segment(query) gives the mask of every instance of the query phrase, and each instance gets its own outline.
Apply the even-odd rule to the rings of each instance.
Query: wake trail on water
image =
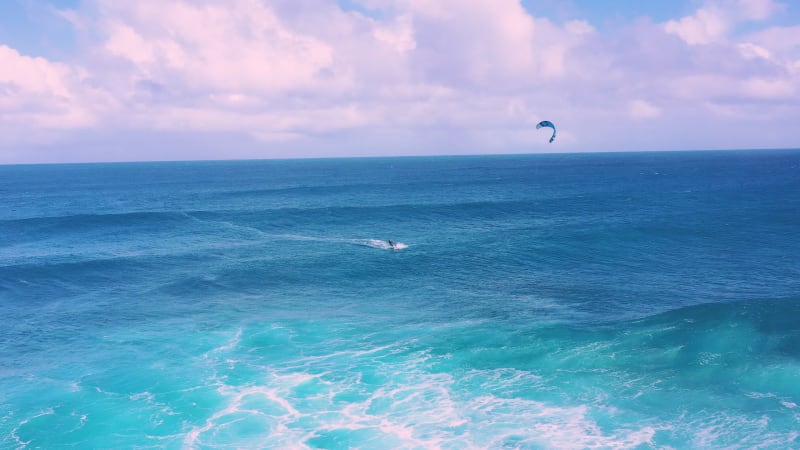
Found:
[[[398,250],[407,249],[408,245],[397,241],[393,248],[387,240],[373,239],[374,238],[364,239],[342,238],[330,238],[294,235],[273,235],[274,238],[281,238],[289,240],[308,241],[322,242],[341,243],[367,247],[385,250]]]
[[[195,221],[205,223],[212,223],[225,228],[242,232],[250,235],[256,237],[287,240],[323,242],[336,243],[342,243],[367,247],[385,250],[401,250],[409,248],[407,244],[396,241],[394,247],[386,240],[370,238],[365,239],[343,238],[332,238],[286,234],[271,234],[254,227],[236,224],[230,221],[201,219],[185,213],[183,215]]]

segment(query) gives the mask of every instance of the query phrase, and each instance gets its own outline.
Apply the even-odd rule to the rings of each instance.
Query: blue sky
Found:
[[[0,43],[14,48],[29,55],[69,59],[74,49],[74,33],[70,24],[55,13],[56,9],[74,9],[78,7],[80,2],[76,0],[52,0],[48,1],[40,0],[35,1],[27,0],[7,0],[0,3]]]
[[[346,156],[768,148],[800,148],[800,0],[689,0],[668,2],[573,0],[173,0],[10,0],[0,3],[0,163]],[[555,121],[560,135],[552,145],[534,125],[544,119]]]

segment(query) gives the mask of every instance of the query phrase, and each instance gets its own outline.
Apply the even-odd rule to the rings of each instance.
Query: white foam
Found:
[[[339,358],[342,357],[360,357],[380,353],[386,350],[391,350],[389,354],[395,353],[399,351],[403,351],[406,347],[401,347],[396,344],[392,344],[386,345],[363,350],[341,350],[321,355],[305,356],[303,359],[308,362],[313,362]]]
[[[371,239],[366,240],[354,240],[353,242],[357,244],[365,245],[371,247],[381,249],[385,249],[400,250],[408,248],[407,244],[400,242],[396,242],[393,246],[389,244],[387,240]]]
[[[242,333],[242,328],[238,328],[235,334],[232,338],[228,343],[217,348],[211,351],[214,352],[223,352],[232,350],[236,348],[239,344],[241,339]]]
[[[276,448],[306,448],[320,446],[314,440],[344,432],[354,432],[352,446],[374,448],[509,448],[532,447],[565,448],[633,448],[644,445],[652,445],[655,434],[666,427],[655,428],[651,423],[625,423],[610,429],[599,425],[597,417],[622,416],[627,412],[610,403],[609,397],[597,395],[586,403],[558,405],[512,393],[525,391],[532,394],[547,387],[549,382],[536,372],[510,368],[441,372],[431,370],[432,366],[445,360],[447,355],[434,355],[425,348],[409,354],[409,342],[397,342],[390,345],[365,346],[318,355],[301,356],[278,367],[265,368],[264,377],[254,385],[236,386],[225,384],[228,379],[217,379],[218,392],[225,398],[219,409],[184,435],[183,443],[186,448],[213,446],[225,427],[239,420],[253,420],[264,425],[256,439],[264,440],[265,446]],[[400,359],[394,356],[400,348],[404,354]]]
[[[23,441],[21,437],[18,434],[19,429],[30,422],[40,417],[56,414],[53,408],[48,408],[33,416],[27,419],[22,420],[16,427],[11,430],[10,435],[18,444],[20,447],[18,448],[24,448],[33,441]]]
[[[793,431],[788,433],[773,432],[769,431],[770,418],[766,415],[756,418],[743,415],[720,412],[712,415],[699,417],[694,420],[681,424],[681,428],[693,429],[691,445],[694,448],[718,448],[725,447],[748,448],[794,448],[799,433]]]
[[[131,394],[128,396],[130,400],[134,401],[139,400],[145,400],[146,403],[151,403],[154,401],[154,397],[152,393],[145,391],[144,392]]]
[[[777,396],[773,393],[772,393],[751,392],[746,394],[748,397],[756,399],[773,398]]]
[[[304,416],[288,399],[290,391],[295,387],[321,376],[300,372],[292,372],[285,374],[270,373],[268,386],[231,386],[220,382],[219,393],[228,398],[224,408],[216,412],[206,420],[203,426],[193,428],[186,433],[183,440],[184,447],[193,448],[197,445],[202,443],[201,435],[208,432],[213,432],[231,423],[244,419],[224,420],[231,416],[242,414],[267,417],[272,420],[277,421],[267,432],[266,438],[271,442],[300,442],[313,436],[310,431],[302,431],[298,436],[298,430],[287,426]],[[286,412],[279,415],[269,414],[257,409],[243,407],[244,402],[255,397],[261,397]],[[279,435],[285,435],[283,439],[277,439]]]
[[[79,418],[79,422],[76,426],[71,429],[67,431],[67,433],[71,433],[83,428],[88,421],[88,415],[86,414],[80,414],[80,415],[76,412],[71,412],[70,415],[72,417],[77,417]]]

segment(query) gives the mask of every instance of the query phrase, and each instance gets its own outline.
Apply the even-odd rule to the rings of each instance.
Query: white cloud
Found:
[[[26,56],[7,46],[0,44],[0,115],[3,131],[6,139],[17,133],[27,133],[30,128],[68,129],[92,126],[95,122],[95,116],[87,102],[89,93],[81,84],[82,75],[80,71],[64,64],[49,61],[43,58]]]
[[[558,149],[617,149],[620,128],[648,130],[638,142],[628,130],[628,145],[655,145],[648,137],[656,123],[671,127],[709,120],[738,120],[759,111],[758,117],[782,117],[800,112],[800,25],[777,27],[764,22],[782,9],[772,0],[712,0],[700,6],[692,15],[656,24],[646,18],[608,29],[596,28],[588,20],[572,17],[563,21],[533,15],[516,0],[363,0],[371,14],[342,10],[334,0],[197,0],[139,0],[135,2],[93,0],[77,10],[57,12],[75,26],[82,47],[70,63],[28,57],[0,45],[0,112],[10,133],[22,139],[39,131],[78,128],[125,133],[227,133],[293,151],[311,146],[371,146],[374,152],[429,148],[433,151],[552,151],[531,126],[543,118],[562,124]]]
[[[771,99],[780,100],[795,97],[798,93],[798,83],[789,79],[775,78],[755,77],[740,81],[741,92],[755,99]]]
[[[414,17],[417,38],[420,42],[412,60],[417,71],[429,81],[436,83],[478,85],[485,89],[494,86],[507,88],[519,88],[544,78],[564,77],[569,72],[567,57],[570,51],[584,41],[593,29],[584,21],[572,21],[561,27],[546,19],[533,17],[516,0],[499,0],[492,2],[477,0],[442,0],[438,1],[398,0],[397,4]]]
[[[663,24],[664,32],[679,36],[687,45],[683,58],[689,71],[676,66],[673,72],[662,76],[663,90],[669,98],[695,105],[696,110],[708,113],[708,119],[752,116],[755,109],[759,111],[758,117],[774,119],[786,116],[787,111],[800,112],[800,79],[792,68],[795,61],[790,55],[794,46],[793,28],[775,27],[764,27],[759,31],[744,35],[736,32],[744,22],[764,21],[783,9],[784,5],[768,0],[729,0],[709,2],[692,15]],[[752,22],[747,28],[754,28]]]
[[[472,0],[468,2],[404,0],[373,3],[388,14],[379,19],[342,11],[328,3],[302,12],[302,21],[288,4],[243,0],[168,3],[152,0],[124,3],[101,0],[96,23],[103,32],[98,51],[128,65],[107,72],[122,73],[121,83],[105,83],[117,96],[127,97],[135,110],[124,112],[131,126],[230,130],[262,135],[294,136],[362,127],[471,126],[482,121],[497,121],[496,105],[504,103],[504,98],[480,99],[492,91],[529,90],[543,79],[559,79],[570,75],[569,53],[595,31],[586,21],[574,20],[561,27],[545,19],[535,19],[513,0],[490,3]]]
[[[564,27],[566,31],[575,35],[588,35],[594,33],[595,29],[589,23],[584,20],[574,20],[566,23]]]
[[[772,0],[737,0],[735,7],[739,18],[745,20],[751,20],[758,21],[766,19],[781,10],[785,8],[785,6]]]
[[[768,60],[772,59],[772,56],[769,50],[761,46],[753,44],[748,42],[743,42],[745,43],[738,44],[737,47],[741,52],[742,56],[748,59],[760,58]]]
[[[684,17],[679,20],[672,20],[667,22],[663,27],[667,32],[678,36],[690,45],[708,44],[719,40],[725,36],[730,27],[729,19],[723,11],[717,8],[712,7],[710,8],[701,8],[692,16],[688,16]]]
[[[135,65],[137,76],[159,83],[179,82],[194,89],[217,91],[226,90],[270,93],[312,86],[317,80],[323,70],[330,67],[333,60],[332,49],[324,42],[311,36],[294,33],[286,27],[270,8],[257,1],[245,0],[200,4],[180,1],[170,3],[148,0],[133,2],[102,2],[106,16],[101,23],[107,36],[104,48],[109,54],[126,59]]]
[[[53,63],[41,57],[34,58],[22,55],[10,47],[0,45],[0,65],[3,69],[0,73],[0,82],[11,85],[12,90],[17,90],[23,93],[48,96],[56,100],[60,99],[67,100],[72,96],[66,85],[66,79],[69,75],[70,69],[63,64]]]
[[[678,20],[667,21],[664,25],[665,31],[678,36],[690,45],[697,45],[708,44],[724,40],[731,31],[742,22],[751,21],[761,21],[769,17],[782,9],[784,6],[772,0],[721,0],[710,2],[705,6],[698,9],[693,15],[684,17]]]
[[[416,42],[414,38],[414,31],[411,16],[405,15],[397,18],[396,22],[385,26],[376,26],[372,32],[372,36],[379,41],[385,43],[396,51],[401,53],[410,51],[416,48]]]
[[[629,110],[632,118],[637,119],[648,119],[655,118],[661,115],[661,110],[644,100],[637,99],[630,102],[629,106]]]
[[[782,26],[770,27],[751,34],[745,37],[744,40],[754,43],[763,48],[771,49],[774,53],[794,53],[800,57],[800,25],[786,27]]]

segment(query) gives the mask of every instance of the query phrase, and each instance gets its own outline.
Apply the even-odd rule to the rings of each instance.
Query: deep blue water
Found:
[[[753,448],[800,448],[800,150],[463,157],[0,166],[0,448]],[[402,249],[390,250],[385,239],[400,241]]]

